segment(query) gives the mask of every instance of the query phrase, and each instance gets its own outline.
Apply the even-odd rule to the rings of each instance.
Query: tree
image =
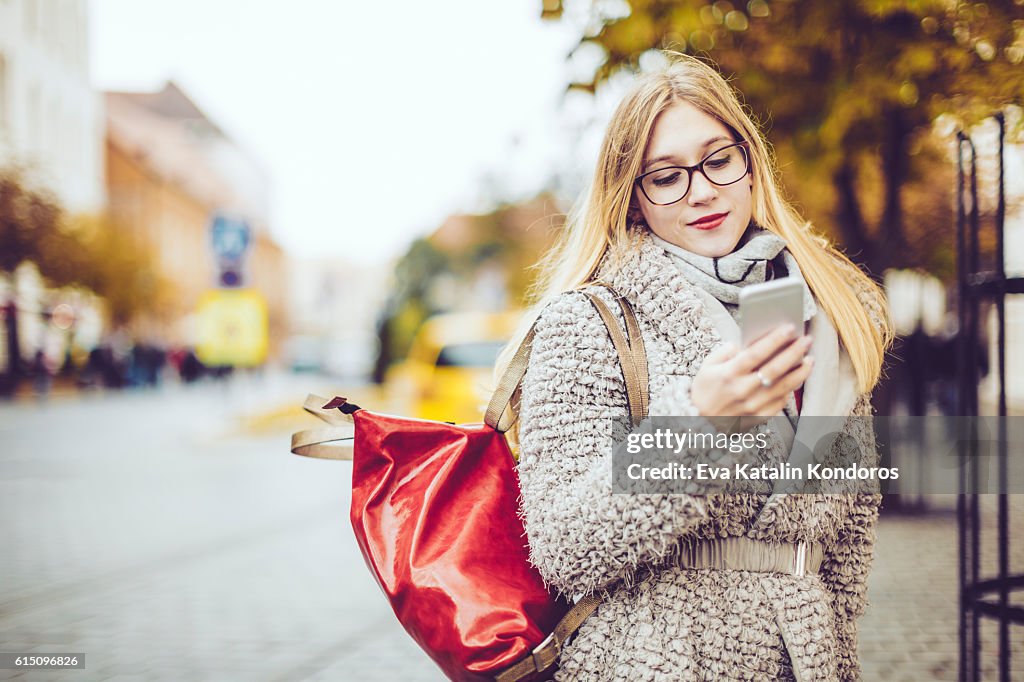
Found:
[[[51,287],[81,286],[94,292],[104,299],[111,322],[116,326],[124,324],[139,312],[157,310],[167,302],[167,288],[154,269],[152,254],[139,245],[122,238],[123,232],[101,216],[69,216],[53,195],[44,190],[31,188],[17,168],[0,169],[0,273],[10,275],[21,263],[29,261],[35,264],[46,281]],[[4,388],[5,392],[13,390],[18,380],[20,353],[14,301],[4,302],[10,364]]]
[[[28,190],[19,170],[10,169],[0,172],[0,248],[0,272],[10,273],[25,260],[39,261],[47,248],[56,247],[61,240],[60,224],[64,215],[55,198],[45,192]]]
[[[650,51],[666,47],[713,60],[741,91],[757,118],[771,123],[768,132],[795,201],[818,226],[832,226],[849,252],[876,274],[889,267],[922,266],[943,272],[950,259],[941,244],[951,242],[949,154],[933,137],[933,123],[942,115],[968,127],[1003,107],[1024,103],[1024,8],[1020,0],[967,3],[951,0],[844,0],[836,3],[811,0],[751,0],[746,4],[684,0],[634,0],[628,4],[593,0],[587,5],[592,31],[582,36],[578,45],[598,46],[605,57],[589,80],[569,86],[591,92],[619,72],[639,70],[642,58],[654,57]],[[563,16],[562,0],[544,0],[542,15],[555,20]],[[944,221],[944,239],[936,240],[934,220]]]
[[[40,261],[47,248],[54,248],[62,242],[59,226],[62,218],[61,208],[50,195],[26,189],[19,170],[10,169],[0,172],[0,273],[10,274],[24,261]],[[16,388],[23,371],[17,322],[18,318],[15,299],[12,295],[11,300],[2,302],[3,322],[5,327],[6,345],[5,352],[8,358],[8,369],[0,378],[0,395],[11,395]]]
[[[44,190],[30,188],[16,169],[0,170],[0,272],[10,273],[25,260],[35,263],[43,276],[52,287],[82,286],[101,296],[106,302],[111,321],[116,326],[124,324],[140,312],[151,312],[168,304],[166,284],[156,272],[153,254],[143,246],[125,237],[125,231],[102,215],[68,215],[53,196]]]
[[[116,328],[127,324],[139,315],[169,316],[173,308],[172,286],[158,271],[153,253],[144,246],[125,237],[127,232],[104,216],[90,215],[78,215],[68,219],[64,228],[76,253],[59,254],[55,249],[48,249],[41,268],[44,273],[57,271],[62,260],[75,270],[65,274],[63,278],[91,290],[103,298],[111,324]]]

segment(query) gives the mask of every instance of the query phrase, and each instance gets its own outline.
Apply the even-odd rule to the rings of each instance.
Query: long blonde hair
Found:
[[[675,101],[687,102],[723,123],[739,139],[748,140],[752,167],[752,217],[756,224],[783,237],[821,308],[827,313],[851,359],[861,393],[871,391],[881,376],[885,353],[893,341],[893,333],[882,289],[823,237],[812,232],[812,228],[783,197],[776,163],[757,125],[746,112],[733,88],[714,68],[691,56],[665,51],[670,63],[659,72],[642,75],[617,107],[606,130],[590,189],[571,210],[560,239],[539,264],[540,274],[530,293],[534,304],[510,343],[499,356],[495,377],[500,377],[543,306],[561,293],[592,282],[601,263],[608,256],[614,268],[628,250],[636,247],[636,240],[642,230],[633,179],[640,173],[644,152],[658,116]],[[882,329],[873,324],[866,306],[873,307],[883,318]],[[857,290],[869,291],[868,301],[859,300]]]

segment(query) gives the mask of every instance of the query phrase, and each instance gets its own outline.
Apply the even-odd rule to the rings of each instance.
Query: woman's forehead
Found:
[[[674,102],[658,116],[647,147],[644,159],[645,166],[661,160],[674,160],[685,165],[695,164],[708,152],[719,146],[733,142],[729,129],[719,120],[687,102]]]

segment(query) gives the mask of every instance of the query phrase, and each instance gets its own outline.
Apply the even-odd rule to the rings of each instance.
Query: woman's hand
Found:
[[[711,419],[717,424],[724,424],[719,417],[740,418],[739,430],[746,430],[766,419],[749,419],[749,417],[772,417],[783,410],[790,394],[803,384],[810,373],[814,359],[806,354],[812,342],[809,334],[796,339],[793,325],[784,325],[763,336],[742,351],[734,344],[726,344],[709,354],[691,383],[691,399],[701,416]]]

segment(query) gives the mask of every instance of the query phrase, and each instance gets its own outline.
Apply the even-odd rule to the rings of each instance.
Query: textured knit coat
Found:
[[[603,594],[603,602],[563,649],[555,680],[847,680],[858,679],[857,620],[865,608],[866,579],[871,563],[880,496],[874,493],[824,494],[611,494],[611,448],[614,426],[628,411],[623,375],[607,330],[593,305],[579,292],[567,292],[546,307],[539,319],[523,390],[519,421],[521,508],[533,562],[549,587],[564,595]],[[697,415],[689,388],[706,355],[723,341],[706,301],[673,265],[666,253],[645,235],[616,268],[604,262],[600,277],[628,300],[636,311],[648,357],[651,416]],[[818,541],[827,549],[821,571],[803,576],[735,570],[689,570],[675,562],[681,542],[733,536],[776,542]],[[835,388],[827,377],[804,387],[804,412],[816,402],[827,410],[840,407],[842,429],[869,458],[878,456],[869,419],[846,419],[846,415],[871,416],[869,396],[852,393],[844,404],[834,403]],[[757,453],[763,463],[785,461],[789,452],[775,439]],[[619,309],[604,288],[592,287],[615,311]],[[884,314],[862,299],[876,323]]]

